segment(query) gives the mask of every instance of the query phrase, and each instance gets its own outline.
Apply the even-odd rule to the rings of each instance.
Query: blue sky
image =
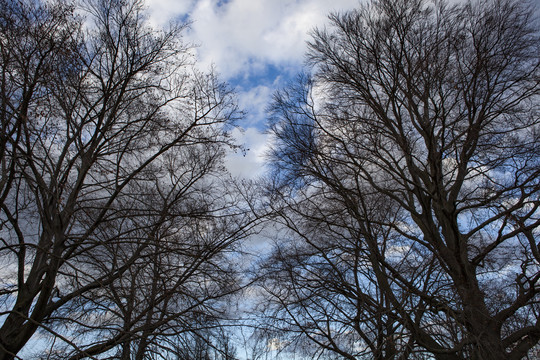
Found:
[[[251,177],[261,174],[264,153],[269,140],[263,132],[265,124],[265,109],[274,91],[291,80],[302,68],[309,32],[316,27],[322,27],[327,21],[327,15],[333,11],[348,10],[358,5],[359,0],[151,0],[147,0],[152,23],[156,26],[161,26],[178,19],[191,21],[191,26],[186,35],[186,41],[197,44],[198,66],[205,71],[213,65],[221,78],[236,89],[240,107],[246,111],[246,118],[240,125],[245,132],[235,131],[238,141],[250,149],[246,155],[238,154],[229,156],[227,165],[233,175]]]

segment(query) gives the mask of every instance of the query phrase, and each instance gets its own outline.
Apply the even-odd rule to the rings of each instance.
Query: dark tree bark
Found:
[[[3,1],[0,5],[1,136],[0,143],[0,202],[2,281],[0,285],[0,359],[13,359],[38,331],[54,339],[48,357],[77,359],[118,352],[124,358],[141,358],[158,349],[168,357],[168,339],[217,325],[224,312],[223,300],[239,288],[235,270],[227,255],[235,243],[246,235],[253,221],[223,170],[223,158],[227,149],[235,146],[227,133],[239,115],[232,93],[212,75],[194,71],[189,50],[181,41],[182,25],[158,32],[147,25],[142,1],[119,1],[91,0],[73,4],[62,1]]]
[[[307,56],[314,75],[276,94],[272,109],[273,121],[271,131],[276,140],[271,159],[275,170],[271,192],[278,217],[295,238],[278,248],[269,264],[265,287],[276,303],[268,309],[275,326],[289,329],[322,348],[352,359],[367,355],[380,359],[414,358],[417,353],[428,353],[438,359],[522,359],[538,342],[540,338],[538,298],[540,274],[537,235],[540,222],[539,202],[540,45],[538,23],[527,3],[507,0],[468,2],[451,6],[441,2],[380,0],[346,13],[331,15],[332,28],[314,32]]]

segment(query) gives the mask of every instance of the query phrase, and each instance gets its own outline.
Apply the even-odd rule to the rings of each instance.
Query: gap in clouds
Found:
[[[248,150],[245,154],[241,152],[229,154],[226,165],[234,176],[253,178],[263,174],[264,154],[269,145],[269,138],[264,132],[266,124],[266,109],[274,91],[290,82],[302,68],[310,30],[325,25],[329,13],[335,11],[345,11],[358,6],[359,0],[185,0],[147,0],[152,23],[162,27],[171,20],[188,21],[191,25],[185,36],[186,42],[197,44],[198,67],[205,71],[214,67],[222,80],[227,82],[237,91],[240,107],[247,113],[244,121],[238,124],[245,131],[234,131],[233,136]]]

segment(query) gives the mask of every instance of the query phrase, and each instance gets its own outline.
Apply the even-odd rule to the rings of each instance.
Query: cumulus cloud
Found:
[[[243,144],[246,148],[247,152],[240,151],[228,154],[225,164],[230,173],[235,177],[250,179],[255,179],[258,177],[263,175],[265,171],[264,162],[265,154],[269,146],[269,136],[252,127],[249,127],[243,131],[236,129],[232,133],[238,144]]]
[[[273,87],[264,85],[260,85],[247,89],[241,89],[237,92],[239,100],[239,106],[246,111],[247,116],[244,122],[247,126],[255,126],[260,125],[260,120],[266,116],[266,109],[272,97],[274,89]]]
[[[146,3],[150,18],[150,22],[157,27],[162,27],[172,21],[175,21],[179,19],[187,20],[190,12],[191,12],[198,0],[147,0]]]
[[[189,36],[200,44],[199,55],[201,63],[207,66],[214,63],[225,79],[245,74],[254,74],[268,64],[283,66],[301,64],[306,47],[305,43],[310,30],[325,23],[327,15],[330,11],[349,9],[357,5],[359,0],[335,0],[331,2],[324,0],[268,0],[264,1],[242,0],[231,0],[226,2],[215,0],[198,0],[190,14],[190,18],[193,22]]]
[[[227,166],[233,175],[253,178],[263,173],[263,155],[269,145],[268,136],[259,131],[264,127],[266,115],[265,110],[275,89],[300,70],[311,30],[325,25],[329,12],[352,9],[358,5],[359,0],[245,0],[147,0],[152,23],[161,27],[172,20],[188,21],[192,24],[186,35],[187,42],[197,44],[198,66],[204,71],[214,66],[222,80],[229,81],[237,90],[240,107],[245,110],[247,115],[243,125],[246,129],[243,133],[237,130],[234,134],[240,144],[244,144],[250,150],[245,153],[230,154],[227,159]]]
[[[225,79],[248,73],[255,73],[268,64],[284,65],[301,63],[306,48],[305,43],[310,30],[325,23],[327,15],[331,11],[351,9],[358,4],[358,0],[334,0],[330,2],[326,0],[226,0],[147,0],[152,24],[161,26],[176,18],[192,22],[191,29],[188,35],[189,40],[200,45],[198,50],[201,65],[208,67],[214,63]]]

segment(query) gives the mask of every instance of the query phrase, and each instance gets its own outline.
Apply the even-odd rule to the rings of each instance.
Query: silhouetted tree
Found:
[[[230,254],[235,243],[246,235],[252,221],[234,184],[228,181],[222,164],[226,149],[235,146],[227,133],[239,114],[232,93],[213,76],[194,71],[190,50],[181,42],[182,25],[159,31],[148,26],[141,0],[91,0],[75,3],[60,1],[4,1],[0,3],[0,116],[1,120],[0,157],[1,174],[0,185],[0,263],[0,359],[13,359],[38,331],[52,339],[47,357],[79,359],[104,354],[121,359],[140,359],[171,354],[170,340],[210,326],[215,328],[228,313],[224,298],[239,288],[236,270]]]
[[[455,5],[417,0],[376,0],[347,13],[331,15],[331,28],[314,31],[307,56],[314,74],[277,93],[271,106],[274,146],[271,154],[274,171],[270,194],[277,217],[287,230],[278,237],[278,245],[265,267],[266,275],[262,285],[272,299],[266,305],[266,325],[282,331],[283,341],[312,345],[322,353],[329,351],[346,358],[404,359],[409,358],[462,359],[522,359],[540,341],[539,302],[540,258],[538,250],[539,208],[540,40],[537,20],[527,2],[507,0],[462,2]]]

